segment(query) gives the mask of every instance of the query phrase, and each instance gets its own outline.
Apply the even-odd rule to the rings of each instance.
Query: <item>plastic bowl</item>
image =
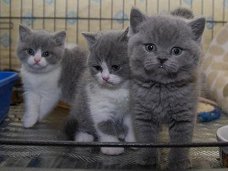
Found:
[[[2,122],[7,115],[8,112],[10,107],[12,91],[13,86],[15,82],[18,78],[18,74],[15,72],[8,72],[0,71],[0,122]]]
[[[217,140],[220,142],[228,142],[228,125],[221,127],[217,130]],[[221,163],[224,167],[228,167],[228,147],[220,147],[220,151],[219,151]]]

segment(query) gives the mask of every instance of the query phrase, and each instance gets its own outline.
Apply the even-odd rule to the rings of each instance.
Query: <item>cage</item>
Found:
[[[196,16],[205,16],[207,21],[203,39],[203,48],[206,51],[214,37],[227,22],[228,18],[228,0],[122,0],[20,0],[0,0],[0,70],[14,70],[19,71],[20,64],[16,56],[16,50],[18,35],[18,26],[20,23],[28,26],[34,29],[44,29],[50,31],[56,31],[67,30],[67,43],[76,43],[86,47],[86,42],[82,37],[81,32],[96,32],[101,30],[120,29],[126,28],[129,24],[129,14],[133,5],[138,8],[148,15],[168,12],[178,7],[185,7],[191,9]],[[56,108],[49,117],[38,125],[31,129],[24,129],[21,123],[22,115],[24,110],[22,103],[15,103],[11,108],[8,116],[0,126],[0,166],[3,169],[18,167],[31,169],[32,167],[39,168],[86,169],[101,169],[105,170],[112,169],[119,170],[124,169],[141,170],[139,169],[151,170],[151,166],[143,167],[137,164],[137,156],[134,151],[130,149],[122,155],[118,156],[106,156],[98,152],[97,148],[101,146],[136,146],[139,148],[159,148],[161,153],[160,170],[165,170],[168,161],[167,154],[171,145],[167,144],[168,140],[167,131],[165,127],[161,135],[163,137],[160,145],[142,144],[129,144],[121,143],[117,144],[87,143],[77,143],[66,141],[61,129],[61,120],[68,114],[68,109],[60,107]],[[186,145],[190,149],[190,156],[192,160],[193,169],[216,169],[221,170],[222,167],[219,155],[219,147],[228,145],[225,143],[216,143],[216,130],[220,127],[228,123],[228,116],[223,114],[219,120],[208,123],[197,123],[192,144]],[[182,146],[177,148],[184,148]]]

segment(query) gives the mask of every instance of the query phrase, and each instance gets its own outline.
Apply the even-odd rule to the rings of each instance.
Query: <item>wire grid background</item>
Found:
[[[67,43],[76,43],[82,46],[86,47],[86,41],[81,37],[81,32],[94,32],[102,30],[117,29],[121,29],[126,28],[129,24],[129,16],[132,5],[138,8],[148,15],[151,15],[159,13],[167,12],[181,6],[188,8],[193,10],[195,16],[205,16],[207,20],[206,29],[204,35],[204,49],[206,50],[213,37],[218,31],[228,20],[228,0],[0,0],[0,70],[7,69],[19,69],[20,65],[16,57],[16,50],[18,35],[18,26],[20,23],[28,26],[34,29],[44,29],[50,31],[54,31],[67,30]]]

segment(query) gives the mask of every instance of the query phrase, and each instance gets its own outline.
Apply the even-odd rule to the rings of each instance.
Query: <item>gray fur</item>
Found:
[[[171,10],[171,15],[176,16],[182,17],[186,19],[193,19],[194,17],[194,16],[193,12],[189,9],[181,7],[180,7],[176,9],[172,11]]]
[[[23,62],[25,61],[29,55],[26,53],[26,49],[31,48],[35,50],[41,49],[42,51],[46,51],[50,52],[51,55],[46,58],[47,61],[52,65],[56,65],[60,63],[63,58],[64,54],[64,46],[66,34],[65,31],[63,31],[55,33],[50,33],[44,30],[32,30],[25,26],[21,25],[19,27],[19,41],[17,49],[17,54],[22,63]],[[46,70],[35,70],[26,65],[25,65],[28,70],[32,72],[46,72]]]
[[[132,9],[130,19],[131,33],[129,39],[128,50],[130,61],[130,65],[132,77],[132,82],[130,91],[131,107],[134,117],[134,124],[137,141],[142,142],[158,143],[159,126],[163,123],[167,123],[169,127],[170,144],[192,143],[192,138],[198,93],[197,86],[197,71],[200,54],[200,45],[198,41],[201,37],[204,29],[205,19],[201,18],[188,23],[178,17],[168,16],[160,16],[146,17],[138,9]],[[189,149],[182,148],[177,149],[172,148],[169,154],[169,169],[185,169],[191,166],[188,155]],[[144,151],[143,163],[152,164],[156,163],[158,156],[158,151],[155,149]],[[182,49],[182,53],[175,55],[171,52],[174,47],[178,47]],[[146,50],[148,43],[152,43],[156,47],[150,52]],[[138,17],[134,19],[135,15]]]
[[[117,121],[115,122],[111,120],[107,120],[107,121],[100,122],[98,125],[99,129],[106,134],[111,135],[113,135],[118,137],[123,140],[126,135],[127,130],[128,132],[128,128],[124,125],[123,124],[121,121]]]
[[[62,67],[61,76],[60,75],[59,85],[62,90],[62,97],[65,102],[71,102],[75,93],[75,88],[78,81],[79,76],[86,66],[87,56],[86,51],[79,47],[75,47],[71,49],[64,48],[65,42],[66,32],[64,31],[53,33],[48,32],[44,30],[33,30],[25,26],[21,25],[19,27],[19,40],[17,50],[17,55],[20,60],[25,67],[27,71],[34,73],[40,74],[44,74],[51,71],[45,68],[40,70],[31,67],[25,62],[29,56],[26,52],[27,48],[31,48],[35,50],[41,49],[43,51],[47,51],[51,54],[46,59],[49,64],[56,67]]]
[[[98,71],[94,69],[94,65],[99,65],[104,60],[107,64],[110,71],[111,69],[111,65],[116,64],[121,66],[121,70],[117,71],[115,74],[125,79],[123,83],[129,80],[129,65],[127,53],[127,40],[126,36],[127,32],[117,31],[107,31],[109,32],[89,33],[82,33],[87,40],[90,51],[88,62],[88,68],[84,72],[80,78],[78,89],[73,107],[71,110],[70,115],[65,127],[65,131],[70,139],[74,139],[76,132],[85,132],[94,136],[95,140],[97,140],[98,136],[94,127],[94,124],[92,119],[88,101],[88,95],[86,89],[89,84],[89,88],[93,91],[94,87],[95,86],[99,85],[94,76]],[[112,126],[109,125],[110,121],[98,123],[98,126],[102,132],[106,134],[120,136],[123,134],[123,130],[127,130],[126,129],[123,124],[118,121],[112,122]],[[105,89],[111,88],[112,89],[118,89],[120,85],[113,87],[102,87]],[[72,122],[77,124],[76,127]]]

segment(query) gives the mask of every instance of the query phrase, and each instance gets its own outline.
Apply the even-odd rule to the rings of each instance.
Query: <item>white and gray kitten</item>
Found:
[[[71,112],[71,116],[66,126],[66,132],[71,138],[78,142],[87,142],[96,140],[100,142],[118,142],[122,140],[129,142],[135,142],[128,102],[129,100],[129,81],[130,77],[129,72],[129,65],[127,51],[127,34],[128,30],[124,31],[112,31],[96,33],[97,34],[87,33],[83,34],[89,44],[90,54],[88,60],[88,70],[85,71],[80,81],[80,83],[73,108]],[[102,147],[100,152],[110,155],[117,155],[124,152],[124,148]]]
[[[134,118],[134,125],[137,142],[146,142],[155,144],[159,142],[159,128],[161,124],[166,123],[169,129],[170,144],[192,143],[192,139],[194,124],[194,119],[198,100],[197,79],[197,70],[199,63],[201,51],[200,46],[200,42],[205,26],[205,18],[200,18],[190,21],[186,21],[180,17],[168,15],[160,15],[150,17],[146,16],[136,9],[132,9],[130,17],[130,28],[128,48],[132,78],[130,91],[131,99],[131,108]],[[189,148],[171,148],[169,155],[169,170],[183,170],[190,167],[189,152]],[[142,164],[157,164],[158,154],[158,150],[154,148],[141,151],[143,155],[139,159]]]
[[[33,126],[36,122],[42,120],[55,106],[57,102],[61,99],[68,103],[69,103],[74,99],[73,95],[75,92],[75,88],[78,81],[78,77],[85,67],[86,61],[86,53],[78,47],[76,47],[69,49],[65,48],[65,39],[66,35],[65,31],[54,33],[50,33],[46,31],[42,30],[33,30],[25,26],[21,25],[19,27],[19,40],[17,50],[17,55],[20,60],[22,65],[21,70],[22,78],[23,82],[25,106],[25,112],[23,118],[23,123],[24,127],[28,128]]]

